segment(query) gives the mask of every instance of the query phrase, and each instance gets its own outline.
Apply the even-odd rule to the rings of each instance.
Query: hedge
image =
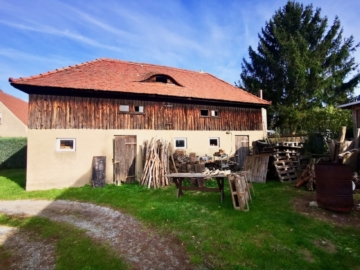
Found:
[[[0,140],[0,169],[9,168],[26,168],[27,146],[27,138],[19,137],[2,137]]]

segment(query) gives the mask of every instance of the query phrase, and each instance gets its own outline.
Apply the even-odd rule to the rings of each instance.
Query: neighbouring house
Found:
[[[27,137],[28,123],[28,103],[20,99],[6,93],[0,90],[0,137]]]
[[[173,149],[184,149],[187,153],[194,152],[199,156],[210,155],[222,148],[228,154],[235,154],[240,167],[251,147],[251,142],[262,139],[266,136],[266,109],[271,103],[225,82],[207,73],[150,64],[129,62],[110,59],[97,59],[92,61],[25,78],[9,79],[11,85],[29,95],[28,153],[27,164],[27,190],[32,190],[81,186],[90,182],[93,156],[106,156],[106,183],[113,183],[114,179],[119,179],[124,182],[130,182],[140,178],[142,173],[142,160],[141,147],[144,141],[155,137],[170,141]],[[120,161],[120,170],[113,170],[113,164]]]

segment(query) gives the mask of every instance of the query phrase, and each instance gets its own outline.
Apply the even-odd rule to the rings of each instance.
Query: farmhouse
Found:
[[[28,106],[27,102],[6,93],[0,90],[0,137],[27,137],[28,112]]]
[[[81,186],[90,182],[92,160],[94,156],[106,156],[106,183],[113,183],[114,177],[123,181],[130,182],[140,178],[142,173],[141,146],[144,140],[149,140],[153,137],[161,138],[169,141],[174,149],[184,149],[187,153],[194,152],[200,156],[211,155],[220,149],[235,155],[240,167],[253,141],[264,138],[266,130],[266,109],[271,103],[225,82],[207,73],[149,64],[128,62],[110,59],[97,59],[92,61],[25,78],[9,79],[12,86],[29,94],[28,154],[27,163],[27,190],[32,190]],[[113,165],[120,160],[120,170],[114,171]]]

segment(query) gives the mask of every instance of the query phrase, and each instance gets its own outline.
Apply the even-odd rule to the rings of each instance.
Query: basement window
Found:
[[[142,106],[135,106],[134,108],[134,112],[140,113],[144,113],[144,107]]]
[[[75,151],[76,147],[76,139],[70,138],[57,138],[56,141],[56,150],[60,152],[67,151]]]
[[[174,141],[175,149],[186,149],[187,147],[187,139],[185,138],[174,138]]]
[[[120,105],[120,109],[119,107],[120,111],[121,112],[129,112],[129,105]]]
[[[205,117],[209,116],[209,111],[207,110],[200,110],[200,116]]]
[[[219,138],[215,137],[210,137],[209,140],[209,147],[220,147]]]

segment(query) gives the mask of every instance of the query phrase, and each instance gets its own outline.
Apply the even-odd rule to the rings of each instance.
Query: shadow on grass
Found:
[[[25,191],[26,185],[26,170],[22,168],[17,168],[19,169],[0,169],[0,177],[5,177],[15,185],[16,185],[22,190],[20,191]],[[13,188],[11,183],[6,183],[6,185],[7,187],[12,189]],[[2,186],[3,189],[7,188],[4,186]]]

